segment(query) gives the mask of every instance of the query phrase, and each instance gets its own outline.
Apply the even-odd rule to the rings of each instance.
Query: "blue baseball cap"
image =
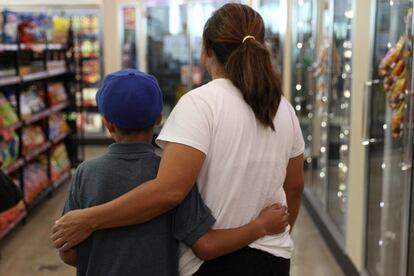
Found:
[[[115,125],[121,128],[128,129],[144,129],[152,126],[156,121],[162,112],[163,106],[163,99],[161,90],[155,77],[134,69],[124,69],[105,76],[102,87],[96,93],[96,101],[100,112]]]

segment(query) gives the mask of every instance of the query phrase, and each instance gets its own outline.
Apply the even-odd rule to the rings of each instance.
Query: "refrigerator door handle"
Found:
[[[371,118],[370,109],[370,105],[372,94],[372,87],[376,84],[380,83],[380,80],[370,80],[365,82],[364,87],[363,109],[362,133],[361,145],[362,144],[363,146],[367,146],[371,143],[374,143],[376,139],[370,139],[369,135],[369,131]]]

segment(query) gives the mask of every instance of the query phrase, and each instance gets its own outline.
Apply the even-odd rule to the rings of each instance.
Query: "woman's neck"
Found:
[[[226,78],[226,76],[224,72],[224,69],[216,67],[212,71],[211,69],[210,75],[213,80],[222,78]]]

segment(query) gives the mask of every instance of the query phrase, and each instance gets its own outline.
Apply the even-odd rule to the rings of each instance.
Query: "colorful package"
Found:
[[[55,113],[50,116],[49,119],[49,137],[50,141],[55,139],[61,135],[68,133],[70,130],[70,128],[66,120],[66,117],[64,113]]]
[[[6,10],[3,13],[4,24],[3,29],[4,27],[3,39],[3,43],[16,43],[17,41],[18,27],[18,17],[17,13]]]
[[[19,120],[15,111],[8,100],[7,99],[1,92],[0,95],[0,128],[5,128],[10,126],[18,122],[18,120]]]
[[[63,174],[69,170],[71,166],[70,163],[68,155],[64,144],[60,144],[52,148],[51,165],[52,181],[56,181],[61,178]]]
[[[23,119],[27,118],[42,111],[46,109],[46,106],[44,102],[43,97],[44,92],[36,86],[30,86],[27,91],[23,91],[20,97],[21,111],[21,115]]]
[[[29,164],[25,167],[23,172],[24,182],[24,191],[25,201],[29,204],[33,202],[33,200],[50,184],[47,174],[47,166],[45,160],[38,159],[41,160]]]
[[[60,43],[65,44],[67,43],[70,25],[70,21],[69,18],[62,16],[53,16],[52,21],[52,36],[51,40],[56,43]]]
[[[4,141],[3,145],[0,149],[0,157],[3,163],[2,164],[2,168],[5,168],[12,164],[16,162],[19,157],[20,149],[20,139],[16,132],[12,132],[12,138],[5,141]]]
[[[41,126],[37,125],[31,125],[22,129],[22,134],[23,150],[23,154],[26,156],[30,154],[33,150],[46,143],[46,138]]]
[[[65,91],[65,88],[62,82],[56,82],[54,83],[50,83],[48,87],[48,92],[49,102],[51,106],[56,105],[63,102],[67,100],[67,95]]]

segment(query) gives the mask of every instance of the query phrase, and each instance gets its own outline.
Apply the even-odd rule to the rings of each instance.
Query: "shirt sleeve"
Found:
[[[293,158],[298,156],[304,153],[305,145],[299,121],[296,115],[293,110],[293,108],[291,108],[291,113],[293,124],[293,143],[290,158]]]
[[[210,144],[210,140],[212,129],[213,114],[210,105],[202,98],[194,94],[185,94],[179,101],[169,116],[156,140],[158,145],[163,148],[167,142],[172,142],[186,145],[201,151],[207,155]]]
[[[81,209],[81,207],[79,199],[79,194],[80,174],[81,167],[78,167],[78,168],[73,176],[71,181],[69,190],[66,199],[64,206],[63,213],[64,214],[72,210],[79,209]]]
[[[201,237],[211,229],[215,222],[215,218],[212,216],[211,211],[204,203],[200,195],[196,184],[181,204],[175,209],[174,220],[174,236],[177,240],[182,242],[189,247],[190,247]]]

